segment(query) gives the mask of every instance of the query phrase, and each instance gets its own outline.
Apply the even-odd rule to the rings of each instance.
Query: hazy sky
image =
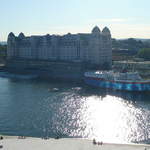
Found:
[[[34,34],[36,35],[40,34],[41,35],[49,33],[50,34],[65,34],[69,32],[72,33],[78,33],[91,32],[92,28],[97,24],[101,29],[105,26],[109,27],[114,38],[126,38],[130,37],[143,38],[150,38],[150,0],[0,0],[0,41],[5,41],[9,32],[14,32],[17,36],[21,31],[26,35],[30,35]]]

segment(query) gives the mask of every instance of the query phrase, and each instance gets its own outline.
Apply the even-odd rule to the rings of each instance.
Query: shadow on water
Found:
[[[149,103],[150,92],[139,92],[131,91],[133,92],[127,91],[116,90],[93,87],[83,84],[85,83],[68,82],[61,80],[50,80],[52,79],[47,80],[35,79],[30,80],[10,79],[11,82],[18,83],[27,83],[31,84],[30,83],[38,85],[52,85],[48,90],[52,92],[60,92],[65,90],[69,90],[75,92],[81,96],[94,96],[92,95],[98,96],[102,98],[107,96],[108,95],[119,97],[126,100],[135,102],[138,101],[148,101]]]
[[[83,96],[90,96],[94,95],[99,96],[102,98],[107,96],[108,95],[119,97],[125,100],[136,102],[134,101],[146,101],[144,102],[148,101],[149,103],[150,93],[150,92],[146,91],[148,92],[141,92],[131,91],[133,92],[129,91],[124,91],[118,90],[108,89],[93,87],[87,86],[83,84],[82,87],[83,87],[81,91],[79,91],[79,94]]]

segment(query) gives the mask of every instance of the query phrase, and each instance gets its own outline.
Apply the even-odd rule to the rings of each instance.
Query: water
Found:
[[[133,142],[146,143],[150,143],[150,93],[135,93],[118,91],[114,91],[102,89],[94,89],[84,85],[79,85],[74,83],[54,82],[48,81],[14,80],[6,78],[0,78],[0,134],[13,135],[19,135],[41,137],[45,136],[54,137],[58,135],[61,137],[81,137],[91,139],[95,138],[98,140],[106,142],[129,143]]]

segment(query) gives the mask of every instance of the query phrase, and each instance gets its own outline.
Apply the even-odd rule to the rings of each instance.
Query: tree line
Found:
[[[6,57],[7,45],[1,45],[0,43],[0,57]]]
[[[144,59],[145,60],[150,60],[150,40],[143,40],[145,41],[135,39],[133,38],[128,38],[130,39],[120,40],[112,39],[112,46],[113,50],[128,50],[129,54],[131,54]]]
[[[138,40],[133,38],[129,38],[129,39],[122,40],[112,39],[112,45],[113,49],[120,50],[120,49],[124,49],[135,52],[135,53],[139,51],[140,49],[145,48],[150,48],[150,40],[144,40],[146,41]]]
[[[1,45],[0,43],[0,50],[7,50],[7,45]]]

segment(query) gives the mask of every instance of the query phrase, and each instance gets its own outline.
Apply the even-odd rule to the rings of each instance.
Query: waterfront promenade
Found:
[[[51,150],[49,149],[54,150],[150,150],[150,145],[142,144],[118,144],[104,143],[101,145],[94,145],[92,141],[91,140],[83,139],[68,138],[56,139],[45,139],[37,138],[27,137],[24,139],[18,139],[18,137],[12,136],[4,136],[3,135],[4,139],[0,140],[0,144],[2,147],[0,149],[5,150]]]

